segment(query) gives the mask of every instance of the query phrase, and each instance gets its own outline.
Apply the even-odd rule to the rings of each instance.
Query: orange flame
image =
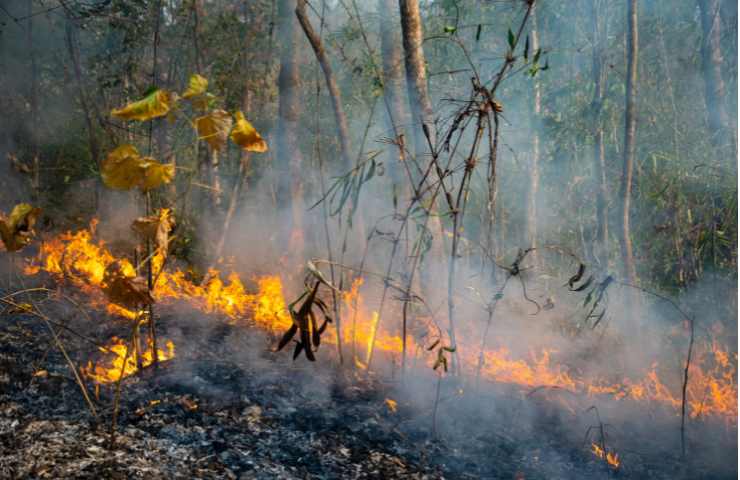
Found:
[[[125,341],[117,337],[113,337],[109,346],[99,348],[102,353],[113,356],[103,364],[98,364],[94,365],[91,361],[84,367],[80,369],[83,374],[97,383],[109,383],[116,382],[121,375],[124,378],[137,372],[138,368],[136,362],[133,348],[128,348]],[[174,343],[169,340],[165,342],[166,350],[159,348],[157,350],[157,357],[160,362],[166,361],[172,359],[175,355],[175,350]],[[142,367],[147,367],[153,363],[153,358],[151,346],[151,341],[149,341],[148,348],[141,352],[141,363]]]
[[[681,408],[680,378],[665,380],[659,373],[667,370],[654,364],[641,379],[581,378],[568,368],[553,361],[554,350],[532,353],[530,359],[517,359],[504,347],[489,349],[482,354],[482,377],[492,382],[515,384],[529,389],[541,386],[558,387],[575,393],[609,396],[617,400],[628,399],[639,402],[658,402],[679,413]],[[264,276],[256,279],[258,293],[249,293],[235,271],[228,274],[224,282],[218,270],[209,271],[206,283],[199,285],[192,282],[183,270],[159,272],[152,294],[157,302],[165,304],[180,300],[203,312],[224,315],[231,324],[251,317],[256,326],[272,333],[282,333],[293,324],[286,306],[281,279],[276,275]],[[130,319],[137,318],[137,313],[107,301],[99,290],[107,266],[117,260],[107,249],[103,241],[93,242],[95,220],[89,230],[62,234],[42,244],[38,259],[26,267],[25,272],[30,275],[43,271],[72,282],[90,296],[90,303]],[[731,354],[716,344],[703,350],[697,347],[689,372],[690,381],[686,391],[689,417],[719,416],[734,424],[738,416],[737,354]],[[387,330],[389,322],[380,323],[378,314],[367,307],[360,291],[364,281],[358,277],[348,291],[342,292],[342,344],[351,346],[354,353],[353,363],[364,369],[371,354],[370,347],[373,343],[376,351],[399,356],[402,350],[402,341],[398,333]],[[473,331],[457,338],[462,347],[458,355],[462,368],[475,369],[479,360],[478,351],[473,345],[479,342]],[[331,325],[323,336],[324,343],[336,345],[337,335],[335,327]],[[409,356],[420,350],[410,334],[407,340]],[[163,259],[155,257],[156,270],[160,270]],[[133,272],[135,267],[124,260],[124,268]]]
[[[615,469],[619,468],[621,462],[617,453],[613,452],[605,451],[596,443],[592,443],[591,450],[593,454],[601,459],[606,460],[607,464],[611,467]]]

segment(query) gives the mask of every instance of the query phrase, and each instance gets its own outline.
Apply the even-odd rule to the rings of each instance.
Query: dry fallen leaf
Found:
[[[0,236],[7,250],[12,252],[19,250],[28,244],[31,240],[34,234],[33,228],[37,219],[41,212],[39,208],[31,206],[30,204],[23,203],[15,206],[7,219],[4,215],[0,214]]]
[[[195,127],[199,136],[199,139],[206,140],[212,150],[219,151],[225,146],[232,124],[232,119],[228,112],[218,109],[206,115],[196,118],[195,123]]]
[[[111,115],[125,120],[131,120],[144,121],[167,115],[175,98],[172,94],[165,90],[155,89],[141,100],[130,103],[119,109],[112,110]]]
[[[244,116],[244,114],[240,111],[235,112],[236,123],[231,133],[230,137],[232,141],[246,151],[259,152],[265,152],[269,149],[266,143],[253,126]]]

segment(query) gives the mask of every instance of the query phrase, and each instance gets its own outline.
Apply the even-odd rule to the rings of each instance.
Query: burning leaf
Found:
[[[241,111],[235,112],[236,123],[231,133],[230,137],[232,141],[246,151],[258,152],[262,153],[268,151],[268,146],[264,140],[248,120],[246,119]]]
[[[200,139],[206,140],[212,150],[218,151],[222,149],[226,143],[232,124],[232,118],[226,111],[218,109],[206,115],[196,118],[195,123],[195,127],[198,133]]]
[[[8,251],[18,251],[28,244],[34,234],[33,228],[37,218],[41,212],[39,208],[31,206],[30,204],[23,203],[15,206],[12,211],[9,217],[6,218],[0,213],[0,236],[5,246]]]
[[[591,452],[596,456],[606,461],[606,462],[611,468],[618,469],[621,462],[619,458],[618,454],[606,450],[600,446],[596,443],[592,443],[591,448]]]
[[[123,144],[112,151],[103,162],[101,168],[101,177],[107,187],[120,190],[128,190],[137,186],[145,190],[150,190],[170,182],[174,177],[174,165],[169,164],[163,165],[149,157],[142,158],[136,148],[129,144]]]
[[[111,302],[129,307],[133,307],[144,304],[152,304],[154,300],[149,293],[146,279],[136,275],[132,265],[126,261],[119,260],[110,264],[106,269],[101,287]]]
[[[174,226],[174,218],[170,209],[162,208],[157,215],[136,218],[132,224],[132,228],[146,239],[152,240],[161,253],[166,257],[167,253],[169,240],[169,235]]]
[[[152,91],[141,100],[131,103],[119,109],[112,110],[111,115],[125,120],[131,120],[144,121],[167,115],[174,100],[172,95],[164,90],[156,89]]]
[[[194,74],[190,76],[188,87],[184,93],[182,94],[182,98],[186,99],[190,99],[197,96],[201,95],[205,93],[208,86],[208,80],[202,76],[198,74]]]

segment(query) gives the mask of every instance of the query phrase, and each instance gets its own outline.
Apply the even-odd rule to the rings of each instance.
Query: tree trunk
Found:
[[[525,242],[528,247],[536,247],[537,243],[537,198],[539,189],[540,175],[539,169],[540,153],[540,136],[539,132],[540,126],[541,100],[541,86],[537,77],[532,79],[533,83],[533,108],[532,123],[533,127],[532,144],[532,148],[529,172],[529,181],[526,198],[526,209]],[[531,43],[532,49],[535,53],[539,47],[539,37],[536,18],[536,6],[533,6],[530,14],[531,20]],[[536,261],[538,256],[536,255],[532,258]]]
[[[337,132],[340,142],[340,148],[344,163],[343,168],[345,172],[349,171],[353,166],[351,159],[351,147],[347,117],[344,111],[341,98],[341,93],[339,89],[321,40],[312,27],[306,11],[306,0],[297,0],[295,13],[306,36],[314,51],[316,57],[322,69],[330,96],[334,112],[337,125]]]
[[[29,54],[30,81],[29,86],[30,124],[30,150],[32,161],[32,185],[34,198],[37,202],[40,197],[40,167],[38,133],[38,109],[37,69],[33,33],[33,0],[28,0],[27,42]]]
[[[290,229],[289,248],[299,256],[303,248],[302,236],[303,224],[303,189],[301,168],[303,161],[298,142],[299,119],[302,110],[300,98],[300,87],[298,61],[300,32],[298,22],[294,13],[296,6],[296,0],[279,0],[278,9],[278,20],[279,24],[278,37],[282,40],[281,65],[278,81],[279,98],[276,151],[277,167],[277,198],[278,208],[291,208],[292,215]]]
[[[627,41],[627,65],[625,111],[625,129],[623,159],[623,170],[620,193],[622,205],[621,214],[621,223],[620,242],[623,267],[623,276],[627,282],[635,284],[637,279],[630,228],[630,208],[635,156],[636,128],[635,103],[637,82],[638,50],[637,0],[628,0],[627,14],[628,18]]]
[[[592,71],[594,86],[594,95],[592,101],[592,107],[594,119],[594,184],[596,195],[596,245],[594,249],[594,257],[603,270],[608,267],[608,221],[607,202],[608,194],[605,163],[604,130],[602,124],[602,111],[604,96],[606,89],[607,73],[603,67],[604,50],[606,43],[606,22],[600,21],[605,12],[601,0],[592,0],[593,36]]]
[[[410,121],[407,98],[404,92],[405,82],[403,67],[403,53],[400,47],[401,39],[397,29],[399,19],[397,15],[396,2],[392,0],[378,0],[378,11],[384,14],[380,21],[380,36],[383,73],[383,86],[384,100],[386,104],[389,118],[389,125],[394,136],[397,140],[401,134],[405,136],[406,129]],[[403,182],[404,172],[408,166],[397,164],[402,160],[401,156],[391,152],[389,156],[390,176],[395,184]]]
[[[716,148],[723,148],[733,142],[733,149],[736,150],[734,135],[731,130],[728,114],[724,105],[725,95],[725,86],[721,71],[722,61],[720,1],[716,0],[699,0],[698,2],[701,13],[701,21],[703,36],[701,46],[702,67],[705,86],[705,100],[707,108],[708,120],[712,141]]]
[[[405,60],[407,85],[409,92],[409,98],[414,122],[420,122],[429,134],[432,145],[436,142],[435,136],[432,105],[429,97],[424,53],[422,45],[423,39],[422,23],[418,0],[401,0],[399,1]],[[415,148],[417,158],[426,149],[427,140],[422,133],[424,129],[415,129]]]
[[[85,90],[82,73],[77,36],[77,26],[74,19],[68,17],[66,27],[66,40],[68,52],[71,60],[74,74],[75,82],[78,92],[79,101],[85,116],[86,126],[88,133],[88,141],[91,158],[96,166],[100,168],[100,150],[97,138],[93,124],[93,114],[91,106]],[[96,212],[100,205],[100,198],[103,191],[102,184],[99,177],[95,181],[94,207]]]

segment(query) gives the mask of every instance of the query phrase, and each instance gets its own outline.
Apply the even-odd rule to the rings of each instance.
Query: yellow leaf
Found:
[[[205,93],[208,86],[208,80],[202,76],[198,74],[193,74],[190,78],[188,87],[184,93],[182,94],[182,98],[187,99],[201,95]]]
[[[255,152],[265,152],[269,149],[266,143],[249,121],[246,119],[241,111],[235,112],[236,124],[230,135],[231,140],[245,150]]]
[[[112,151],[103,162],[101,166],[101,176],[106,186],[113,189],[128,190],[135,187],[139,187],[143,190],[150,190],[170,182],[174,177],[175,172],[174,165],[169,164],[164,165],[148,157],[142,158],[135,146],[128,144],[124,144]]]
[[[153,91],[141,100],[129,104],[119,109],[114,109],[111,113],[112,116],[127,120],[133,120],[144,121],[167,115],[170,109],[174,99],[170,93],[164,90],[157,89]]]
[[[174,226],[174,217],[172,214],[171,209],[163,208],[156,215],[141,217],[137,218],[132,224],[132,228],[146,239],[153,240],[161,253],[166,257],[169,240],[169,235]]]
[[[173,179],[175,175],[175,168],[174,164],[162,164],[149,157],[147,157],[142,159],[142,167],[144,171],[143,177],[139,186],[145,191],[156,189],[162,185],[170,183]]]
[[[128,190],[140,184],[144,171],[142,167],[142,162],[138,150],[133,145],[125,144],[118,147],[111,152],[103,162],[101,166],[101,176],[105,185],[113,189],[124,190]]]
[[[15,206],[8,218],[0,214],[0,237],[8,251],[18,251],[30,242],[34,234],[33,228],[37,218],[41,212],[39,208],[31,206],[30,204],[23,203]]]
[[[212,150],[221,150],[226,143],[232,123],[232,118],[226,111],[218,109],[206,115],[196,118],[195,125],[197,131],[200,139],[206,140]]]

